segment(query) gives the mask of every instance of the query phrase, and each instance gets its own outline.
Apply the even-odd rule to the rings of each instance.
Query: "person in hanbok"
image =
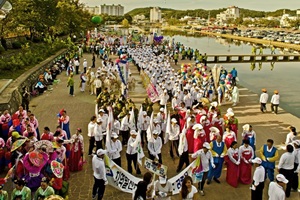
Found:
[[[54,134],[50,131],[49,127],[44,127],[44,130],[41,136],[41,140],[45,140],[54,141]]]
[[[252,164],[251,162],[254,157],[254,153],[253,149],[249,144],[249,140],[243,140],[243,145],[239,147],[239,152],[240,160],[239,171],[240,173],[239,178],[241,183],[244,184],[251,184],[252,180],[251,171],[252,173]]]
[[[204,130],[203,131],[203,126],[200,124],[196,124],[193,126],[194,134],[194,153],[198,151],[198,150],[203,148],[204,141],[205,143],[206,141],[206,134]]]
[[[77,128],[76,133],[77,134],[72,135],[71,139],[72,143],[71,154],[69,160],[69,167],[70,171],[74,172],[75,171],[80,171],[82,170],[82,166],[84,150],[84,142],[82,134],[81,135],[82,130],[79,128]]]
[[[83,71],[80,76],[80,90],[81,92],[85,92],[86,83],[88,79],[86,76],[86,75]]]
[[[223,140],[225,143],[227,148],[229,148],[231,144],[233,141],[237,141],[236,135],[231,129],[231,127],[227,127],[223,135]]]
[[[188,153],[194,153],[194,135],[195,129],[194,131],[193,127],[196,123],[195,118],[193,115],[187,120],[186,137],[188,145]]]
[[[236,141],[233,141],[230,146],[230,147],[227,152],[228,157],[226,159],[227,167],[227,171],[226,180],[228,184],[235,188],[238,186],[239,178],[239,166],[240,162],[239,149]]]
[[[3,200],[9,200],[8,196],[8,192],[4,190],[3,189],[4,186],[2,185],[0,185],[0,199]]]
[[[67,140],[71,138],[70,127],[69,129],[70,124],[69,121],[70,119],[68,115],[67,114],[66,109],[65,111],[64,109],[60,111],[60,115],[61,115],[58,120],[59,124],[60,126],[61,124],[61,128],[66,132],[67,136],[66,140],[67,138]]]
[[[44,200],[45,198],[55,194],[55,193],[54,189],[50,186],[49,185],[50,180],[46,177],[43,177],[41,181],[41,185],[40,186],[35,193],[34,198],[34,200]]]
[[[28,171],[28,175],[27,173],[24,178],[26,181],[26,185],[34,192],[37,190],[40,185],[41,181],[44,176],[41,172],[41,171],[46,164],[47,164],[49,157],[47,153],[43,151],[39,152],[35,151],[32,151],[24,156],[23,160],[24,168]]]
[[[227,112],[228,118],[229,119],[225,120],[225,127],[229,127],[230,126],[232,131],[235,132],[236,136],[237,139],[238,129],[238,119],[236,118],[235,117],[233,112],[229,112],[228,114]]]
[[[255,148],[256,142],[256,134],[251,125],[247,124],[243,126],[243,130],[242,137],[244,140],[247,139],[249,140],[249,144],[253,149],[254,153],[256,150],[256,146]]]
[[[233,87],[231,95],[232,93],[232,99],[233,105],[231,106],[236,106],[239,101],[239,90],[237,86],[236,85],[234,86]]]
[[[200,120],[200,124],[202,125],[205,132],[206,134],[207,132],[206,137],[206,141],[210,143],[210,135],[207,133],[210,133],[211,124],[206,115],[203,115]]]
[[[25,186],[25,181],[21,179],[19,180],[17,180],[13,183],[15,183],[16,187],[12,192],[11,197],[12,200],[32,200],[31,195],[31,191],[29,187]]]
[[[220,137],[221,136],[221,138],[223,137],[220,135],[220,132],[218,128],[214,127],[210,127],[209,131],[210,129],[210,135],[209,133],[210,137],[210,141],[215,141],[219,135]]]
[[[219,131],[221,136],[223,136],[224,128],[223,130],[224,123],[224,119],[220,117],[222,116],[218,113],[219,114],[215,114],[212,119],[211,124],[213,126],[217,128],[218,128]]]
[[[0,124],[2,128],[2,139],[3,137],[4,141],[7,141],[8,137],[9,129],[12,124],[12,120],[11,116],[8,111],[9,110],[5,110],[1,116],[0,119]]]
[[[36,118],[34,114],[30,114],[29,117],[29,121],[32,125],[33,124],[36,134],[36,138],[39,140],[40,140],[40,136],[39,127],[38,129],[39,125],[38,120]]]
[[[267,144],[264,144],[260,149],[260,156],[262,160],[262,165],[265,169],[266,174],[266,178],[268,177],[270,181],[274,181],[274,175],[275,163],[278,159],[279,157],[277,148],[273,146],[274,142],[272,139],[268,139],[267,142]]]
[[[181,107],[179,108],[178,106],[178,112],[179,110],[178,114],[180,115],[180,131],[182,131],[186,123],[186,111],[187,111],[185,107],[185,103],[183,102],[181,102]]]

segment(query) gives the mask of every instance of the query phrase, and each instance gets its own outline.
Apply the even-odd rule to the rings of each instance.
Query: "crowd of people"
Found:
[[[93,160],[103,160],[103,154],[107,155],[121,167],[121,151],[126,148],[127,171],[132,173],[132,162],[138,176],[141,172],[138,164],[137,140],[147,152],[149,158],[163,164],[162,148],[168,148],[170,158],[180,157],[176,170],[178,173],[183,169],[184,163],[187,167],[193,159],[200,158],[201,162],[200,173],[201,178],[198,182],[198,187],[194,187],[192,178],[188,176],[184,179],[180,195],[182,199],[195,199],[198,190],[204,196],[204,186],[213,182],[219,183],[224,163],[227,167],[226,182],[233,187],[237,187],[239,183],[251,185],[252,199],[262,199],[262,193],[266,178],[270,179],[269,195],[270,199],[289,197],[291,188],[296,191],[298,187],[299,140],[294,137],[298,134],[292,126],[293,132],[286,143],[287,147],[287,153],[291,158],[287,161],[283,156],[279,158],[277,150],[272,139],[268,139],[266,143],[259,150],[259,154],[256,155],[256,134],[251,125],[247,124],[242,127],[242,131],[238,130],[238,120],[235,116],[233,108],[229,108],[225,114],[221,114],[221,105],[228,101],[234,106],[238,103],[239,95],[237,85],[237,72],[235,68],[229,71],[222,67],[214,67],[210,68],[206,66],[205,57],[196,60],[195,64],[183,64],[178,72],[171,66],[181,54],[183,60],[186,59],[185,51],[191,51],[179,43],[168,47],[161,45],[125,45],[117,48],[125,53],[119,54],[119,59],[131,59],[144,78],[154,85],[157,93],[154,101],[146,99],[139,110],[131,100],[122,95],[117,96],[111,95],[104,89],[97,98],[97,109],[88,126],[90,141],[89,154],[95,154]],[[172,192],[166,177],[160,177],[153,186],[150,176],[146,172],[143,183],[139,184],[133,199],[150,199],[154,197],[160,199],[170,199]],[[113,147],[107,148],[105,136],[108,119],[108,107],[113,107],[113,132],[111,138]],[[275,91],[271,101],[272,112],[276,113],[279,102],[278,91]],[[94,188],[103,188],[108,183],[104,175],[102,184],[95,180]],[[267,97],[260,98],[262,112],[266,111]],[[156,101],[159,106],[159,113],[153,113],[153,105]],[[279,159],[279,174],[275,177],[275,163]],[[102,199],[104,191],[98,189],[98,199]],[[243,140],[241,145],[237,144],[239,133]],[[95,189],[92,197],[96,197],[96,189]],[[254,165],[255,170],[252,177],[252,169]],[[267,94],[264,88],[262,93]],[[94,167],[94,173],[98,171]],[[287,183],[285,191],[283,187]],[[96,150],[93,149],[96,143]],[[122,141],[117,138],[122,137]],[[102,149],[110,149],[106,151]]]

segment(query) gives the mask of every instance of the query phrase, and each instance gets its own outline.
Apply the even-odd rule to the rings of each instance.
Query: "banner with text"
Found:
[[[167,169],[168,167],[152,160],[148,158],[145,158],[145,160],[144,165],[146,169],[155,174],[159,176],[163,176],[167,175]]]

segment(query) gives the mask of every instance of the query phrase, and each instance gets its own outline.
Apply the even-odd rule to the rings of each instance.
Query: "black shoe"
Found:
[[[216,178],[213,179],[213,180],[218,183],[220,184],[220,181]]]
[[[208,186],[211,182],[211,180],[207,180],[207,184]]]

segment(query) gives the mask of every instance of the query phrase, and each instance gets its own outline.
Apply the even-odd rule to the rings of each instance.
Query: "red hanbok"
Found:
[[[239,165],[238,165],[235,163],[239,161],[238,149],[235,150],[231,148],[229,149],[228,150],[228,156],[226,160],[227,166],[227,173],[226,180],[228,184],[236,188],[238,186],[239,176]],[[232,155],[229,155],[230,154]]]
[[[181,110],[177,113],[180,115],[180,123],[179,121],[180,127],[180,131],[182,131],[185,125],[186,121],[186,111],[185,110]]]
[[[194,133],[194,153],[198,151],[198,150],[203,148],[204,141],[205,143],[206,141],[206,134],[204,130],[196,130]]]
[[[69,167],[70,171],[74,172],[75,171],[80,171],[82,170],[82,166],[83,162],[82,158],[84,146],[83,145],[83,138],[81,134],[74,134],[71,139],[72,140],[74,141],[71,150],[71,154],[69,160]]]
[[[190,153],[194,153],[194,130],[192,129],[192,125],[191,127],[187,129],[186,136],[188,144],[188,152]]]
[[[241,156],[239,168],[240,176],[240,182],[244,184],[251,184],[252,182],[252,178],[251,174],[252,170],[252,165],[249,161],[252,157],[253,159],[253,151],[251,146],[246,147],[242,146],[240,148],[240,154]]]
[[[203,127],[206,134],[207,132],[206,136],[206,140],[209,144],[211,142],[210,137],[210,133],[209,135],[210,131],[211,126],[212,127],[209,120],[205,120],[207,121],[203,122]]]
[[[224,132],[223,138],[223,142],[224,141],[227,148],[231,148],[230,147],[233,141],[237,141],[236,138],[236,136],[234,132],[232,131],[228,132]]]

